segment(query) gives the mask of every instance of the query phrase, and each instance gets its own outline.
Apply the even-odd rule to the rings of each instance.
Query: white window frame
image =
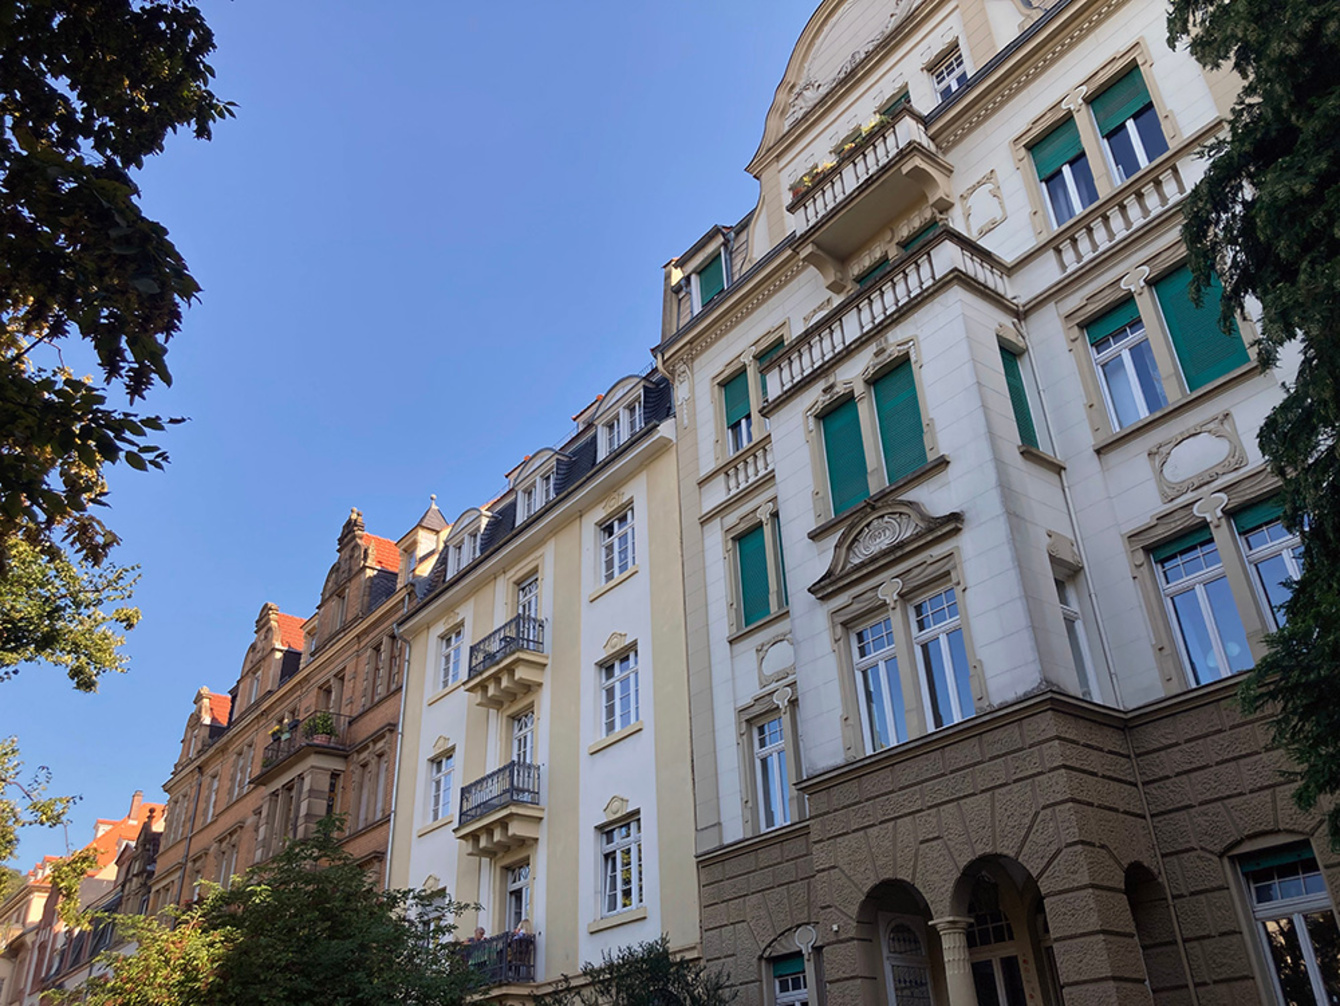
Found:
[[[1251,571],[1251,579],[1259,602],[1268,619],[1268,623],[1277,629],[1281,627],[1279,615],[1273,607],[1262,580],[1261,564],[1278,556],[1282,558],[1291,579],[1296,580],[1302,576],[1302,562],[1298,552],[1302,550],[1300,535],[1288,533],[1280,517],[1238,534],[1244,557]],[[1282,536],[1272,538],[1266,544],[1251,548],[1248,543],[1248,535],[1254,535],[1277,527]]]
[[[807,1006],[809,1000],[807,974],[807,970],[802,970],[793,974],[781,976],[772,975],[774,990],[774,1006]],[[769,961],[770,969],[773,962]]]
[[[1072,165],[1082,158],[1087,161],[1087,151],[1083,151],[1064,164],[1058,171],[1041,180],[1039,184],[1042,191],[1043,200],[1053,229],[1059,228],[1079,215],[1094,202],[1085,204],[1081,198],[1074,177]],[[1054,178],[1057,174],[1061,175],[1074,210],[1073,214],[1064,221],[1058,221],[1047,187],[1047,182]]]
[[[443,633],[439,637],[439,690],[450,687],[459,681],[463,662],[464,636],[463,626]]]
[[[1166,407],[1167,402],[1152,408],[1146,399],[1135,368],[1131,350],[1142,341],[1149,342],[1152,350],[1151,338],[1144,320],[1140,318],[1089,346],[1091,356],[1113,431],[1121,430]],[[1129,376],[1132,391],[1139,416],[1124,427],[1117,414],[1103,365],[1120,356]],[[1127,333],[1127,337],[1100,352],[1095,346],[1108,341],[1123,333]],[[1158,369],[1157,358],[1153,360],[1155,376],[1161,385],[1163,376]],[[1138,326],[1139,332],[1133,331]]]
[[[519,503],[520,519],[525,520],[534,514],[537,508],[536,499],[536,486],[533,484],[522,489],[519,494]]]
[[[539,597],[539,580],[538,575],[533,575],[518,583],[516,588],[517,604],[516,614],[538,620],[540,616]]]
[[[934,64],[929,71],[938,101],[942,102],[965,86],[969,76],[966,63],[961,46],[956,44],[953,49]]]
[[[1324,878],[1319,867],[1316,872],[1299,873],[1299,879],[1306,884],[1307,878],[1316,877],[1320,882],[1321,890],[1291,898],[1282,898],[1262,904],[1257,904],[1254,884],[1248,871],[1239,870],[1246,892],[1253,923],[1269,974],[1276,1003],[1286,1003],[1265,926],[1267,922],[1287,917],[1291,919],[1304,958],[1303,962],[1317,1003],[1324,1003],[1329,1000],[1317,962],[1316,951],[1306,927],[1305,915],[1330,911],[1334,925],[1337,921],[1337,915],[1325,886]],[[1249,871],[1258,874],[1264,870]]]
[[[1077,599],[1071,594],[1079,595],[1078,582],[1054,576],[1054,582],[1064,623],[1068,642],[1081,690],[1082,697],[1092,700],[1098,697],[1094,666]]]
[[[889,675],[888,662],[893,660],[893,677],[901,695],[903,691],[895,642],[892,616],[885,616],[860,626],[850,633],[856,679],[855,684],[866,753],[870,753],[900,744],[907,740],[906,707],[906,695],[903,695],[903,724],[901,737],[897,722],[897,711],[888,690]],[[882,692],[882,711],[894,735],[889,745],[877,744],[872,722],[872,715],[876,710],[871,710],[865,683],[868,674],[873,672],[883,674],[885,687]],[[887,645],[868,649],[864,636],[873,642],[879,638],[886,638]],[[878,638],[872,633],[875,629],[882,630]]]
[[[513,761],[525,764],[535,764],[535,711],[531,709],[511,717],[511,749]]]
[[[602,424],[599,445],[599,455],[601,459],[611,454],[630,440],[634,434],[640,430],[644,424],[643,398],[640,390],[634,397],[619,407],[613,416]]]
[[[913,646],[919,674],[919,681],[928,732],[950,726],[975,715],[975,709],[964,712],[961,706],[956,678],[952,676],[959,671],[954,665],[949,638],[954,631],[963,632],[961,600],[957,596],[957,587],[949,586],[923,597],[912,605]],[[931,668],[927,666],[923,650],[927,646],[937,646],[946,666],[952,674],[947,681],[949,703],[953,719],[941,727],[935,727],[935,710],[932,703]],[[952,594],[951,602],[956,607],[956,614],[942,622],[924,628],[920,626],[922,607],[947,594]],[[963,637],[965,657],[970,665],[961,669],[971,687],[971,673],[970,658],[966,657],[967,643],[966,633]]]
[[[754,721],[749,724],[753,745],[758,828],[760,833],[791,824],[790,792],[786,745],[785,712],[779,711],[777,715]],[[770,821],[769,808],[772,812]]]
[[[449,750],[429,759],[429,822],[435,822],[451,816],[452,812],[451,798],[454,785],[454,750]]]
[[[1181,624],[1173,603],[1174,598],[1184,593],[1194,592],[1208,633],[1220,674],[1218,681],[1233,675],[1225,646],[1206,589],[1208,584],[1220,579],[1227,581],[1228,574],[1216,540],[1211,539],[1196,546],[1191,546],[1154,563],[1158,586],[1164,599],[1165,611],[1189,685],[1196,687],[1212,681],[1198,682],[1193,664],[1188,654]],[[1215,550],[1218,555],[1218,564],[1169,583],[1165,574],[1165,563],[1194,549],[1204,549],[1208,547]],[[1235,609],[1237,599],[1234,595]]]
[[[644,904],[642,847],[640,815],[601,830],[601,917],[608,917],[635,910]],[[624,883],[623,872],[628,872],[628,883]]]
[[[529,860],[506,868],[506,904],[508,932],[516,930],[522,922],[531,922],[531,865]]]
[[[638,652],[635,648],[600,665],[600,694],[601,698],[600,717],[601,737],[607,737],[631,726],[640,720],[640,685],[638,659]]]
[[[465,541],[465,553],[464,564],[468,564],[478,558],[480,553],[480,540],[481,536],[479,531],[471,531],[467,533]]]
[[[630,506],[623,512],[599,525],[601,544],[601,583],[609,583],[636,565],[634,506]]]
[[[754,440],[752,428],[752,412],[742,417],[734,423],[727,427],[729,453],[733,455],[751,444]]]

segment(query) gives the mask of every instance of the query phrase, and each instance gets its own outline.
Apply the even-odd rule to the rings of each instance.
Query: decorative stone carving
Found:
[[[815,429],[815,417],[825,410],[830,404],[854,392],[854,381],[848,381],[838,382],[834,376],[824,383],[817,398],[806,411],[807,426],[811,432]]]
[[[616,491],[607,496],[603,503],[603,513],[607,515],[623,505],[625,497],[621,489]]]
[[[939,540],[961,528],[963,516],[958,512],[935,517],[914,501],[896,499],[878,504],[867,501],[856,508],[852,519],[837,541],[828,571],[808,589],[822,599],[854,580],[918,548]]]
[[[677,409],[681,424],[687,429],[690,424],[690,409],[686,406],[692,396],[692,388],[691,371],[687,363],[681,362],[677,368],[675,378]]]
[[[802,323],[803,327],[808,327],[816,318],[830,310],[833,304],[833,298],[829,296],[819,303],[809,312],[803,316]]]
[[[1194,514],[1203,518],[1214,527],[1222,520],[1224,511],[1229,502],[1228,496],[1222,492],[1212,492],[1196,502],[1192,508]]]
[[[881,585],[877,592],[877,596],[884,601],[891,611],[895,610],[900,599],[904,586],[903,581],[896,577],[891,577]]]
[[[789,687],[781,687],[773,694],[772,699],[777,708],[784,712],[790,703],[794,698],[793,690]]]
[[[1085,94],[1087,93],[1088,89],[1087,85],[1081,84],[1071,91],[1062,102],[1062,107],[1067,110],[1075,114],[1079,114],[1083,108]]]
[[[627,643],[627,634],[620,632],[612,632],[604,644],[604,651],[607,656],[625,647]]]
[[[817,941],[817,932],[814,926],[806,924],[797,927],[794,934],[795,941],[800,948],[805,958],[810,959],[814,946]]]
[[[1075,543],[1069,536],[1048,529],[1047,534],[1048,543],[1047,548],[1048,553],[1056,563],[1072,573],[1077,572],[1082,568],[1083,564]]]
[[[616,794],[610,798],[603,810],[606,820],[610,821],[623,816],[628,811],[629,803],[627,798]]]
[[[441,888],[442,884],[440,879],[434,874],[430,873],[424,879],[421,885],[421,889],[427,891],[432,892]]]
[[[1148,266],[1142,265],[1133,269],[1123,276],[1119,284],[1122,289],[1135,293],[1145,288],[1147,279],[1151,271]]]
[[[869,361],[861,374],[865,382],[872,380],[875,374],[886,367],[891,361],[906,356],[912,363],[917,364],[916,342],[913,338],[891,343],[882,335],[873,345]]]
[[[979,239],[1004,221],[1007,215],[1006,205],[1002,195],[996,170],[992,170],[965,190],[959,198],[964,216],[964,226],[970,236]]]
[[[755,649],[760,686],[765,687],[769,684],[785,679],[794,673],[794,646],[789,632],[773,636],[759,643]]]
[[[1149,450],[1149,458],[1163,502],[1169,502],[1195,489],[1210,483],[1223,474],[1245,467],[1247,458],[1230,412],[1226,411],[1199,423],[1156,445]]]
[[[450,746],[450,739],[444,735],[439,735],[436,739],[433,745],[433,752],[437,754],[447,750]]]

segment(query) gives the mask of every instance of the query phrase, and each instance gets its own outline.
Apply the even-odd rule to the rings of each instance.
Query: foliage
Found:
[[[98,1006],[204,1006],[214,989],[219,963],[232,947],[233,933],[227,929],[209,930],[203,927],[198,911],[183,914],[174,928],[155,916],[114,915],[106,918],[117,926],[120,937],[136,944],[136,951],[129,955],[111,951],[99,956],[108,972],[105,976],[94,978],[80,988],[63,992],[50,992],[43,996],[43,1006],[87,1005]]]
[[[117,650],[125,639],[119,630],[130,630],[140,621],[139,609],[122,605],[103,610],[130,598],[138,577],[133,568],[109,567],[99,569],[73,561],[60,549],[47,555],[20,538],[10,543],[8,568],[0,578],[0,683],[17,673],[22,663],[44,660],[65,668],[76,689],[86,692],[96,691],[100,674],[126,670],[126,657]]]
[[[49,769],[42,765],[25,781],[16,737],[0,738],[0,861],[12,858],[17,846],[17,832],[20,827],[31,825],[56,827],[64,824],[76,797],[55,797],[46,795],[51,776]]]
[[[1189,38],[1191,54],[1207,68],[1228,64],[1245,83],[1233,106],[1228,135],[1209,145],[1213,161],[1186,201],[1184,233],[1194,277],[1203,288],[1213,268],[1223,281],[1222,325],[1255,298],[1263,312],[1258,352],[1268,366],[1293,342],[1300,358],[1297,376],[1263,426],[1258,439],[1272,469],[1284,481],[1285,525],[1301,532],[1306,556],[1304,571],[1286,608],[1287,625],[1270,637],[1270,652],[1248,679],[1242,695],[1248,709],[1274,708],[1274,739],[1299,766],[1294,800],[1306,811],[1340,791],[1340,477],[1340,144],[1340,74],[1340,4],[1333,0],[1174,0],[1169,17],[1170,41]],[[1340,843],[1340,805],[1331,805],[1328,822],[1333,843]]]
[[[18,870],[0,864],[0,902],[2,902],[23,883],[23,876]]]
[[[48,870],[47,880],[51,887],[53,896],[57,898],[56,909],[58,917],[69,929],[83,928],[88,921],[81,912],[80,897],[80,887],[87,874],[98,867],[98,852],[92,848],[88,847],[52,863]]]
[[[580,979],[563,976],[552,992],[536,997],[536,1006],[727,1006],[735,997],[735,991],[729,988],[725,974],[721,970],[709,971],[701,961],[677,957],[670,951],[668,937],[664,935],[657,940],[621,947],[612,952],[605,951],[599,964],[587,962],[582,965]]]
[[[0,220],[0,568],[17,537],[46,552],[58,531],[81,558],[98,565],[118,539],[91,510],[107,493],[102,466],[120,461],[141,470],[166,464],[166,452],[146,438],[166,425],[163,419],[112,407],[109,395],[125,395],[132,407],[158,381],[170,383],[166,342],[180,330],[182,309],[200,290],[163,226],[143,214],[134,175],[148,156],[162,152],[167,134],[184,128],[208,140],[213,123],[234,113],[211,92],[213,36],[198,8],[180,0],[12,0],[0,10]],[[72,335],[86,341],[100,377],[76,377],[60,352]]]
[[[336,730],[334,717],[331,712],[323,710],[315,713],[308,717],[303,727],[304,736],[310,738],[320,734],[330,736],[335,734]]]

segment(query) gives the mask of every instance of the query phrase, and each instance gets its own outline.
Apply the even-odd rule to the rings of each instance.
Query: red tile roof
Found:
[[[138,836],[140,828],[151,809],[155,812],[155,817],[161,817],[165,808],[165,804],[144,802],[140,804],[140,816],[133,818],[128,817],[115,821],[99,819],[97,825],[111,825],[104,832],[87,845],[85,849],[92,849],[97,853],[99,870],[114,861],[123,841],[134,842]]]
[[[232,699],[229,694],[210,694],[209,699],[209,706],[210,716],[213,722],[223,725],[228,725]]]
[[[277,617],[279,623],[281,644],[287,648],[301,651],[304,647],[304,638],[303,625],[306,619],[280,612]]]
[[[395,571],[399,569],[401,557],[396,543],[388,539],[371,534],[365,533],[363,537],[363,543],[370,551],[370,557],[374,564],[381,569]]]

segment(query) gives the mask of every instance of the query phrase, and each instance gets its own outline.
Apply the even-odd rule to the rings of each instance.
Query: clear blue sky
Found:
[[[175,385],[152,394],[150,409],[192,419],[165,436],[174,461],[165,473],[116,473],[109,520],[125,541],[114,558],[143,568],[136,599],[145,616],[127,644],[132,669],[89,696],[74,693],[59,670],[34,666],[0,688],[0,735],[18,734],[28,766],[50,765],[56,791],[82,794],[69,834],[74,847],[91,839],[94,817],[122,817],[134,789],[160,800],[198,686],[224,692],[234,684],[262,602],[305,616],[313,608],[350,506],[363,510],[369,531],[397,539],[436,493],[448,519],[498,490],[515,461],[566,432],[570,416],[625,373],[644,368],[659,337],[661,266],[715,223],[734,223],[756,201],[757,185],[745,172],[788,57],[817,0],[690,0],[675,4],[604,2],[467,5],[458,2],[203,2],[217,39],[217,91],[240,107],[209,144],[178,137],[141,175],[146,210],[166,225],[205,290],[168,354]],[[65,851],[60,833],[28,829],[14,865]]]

